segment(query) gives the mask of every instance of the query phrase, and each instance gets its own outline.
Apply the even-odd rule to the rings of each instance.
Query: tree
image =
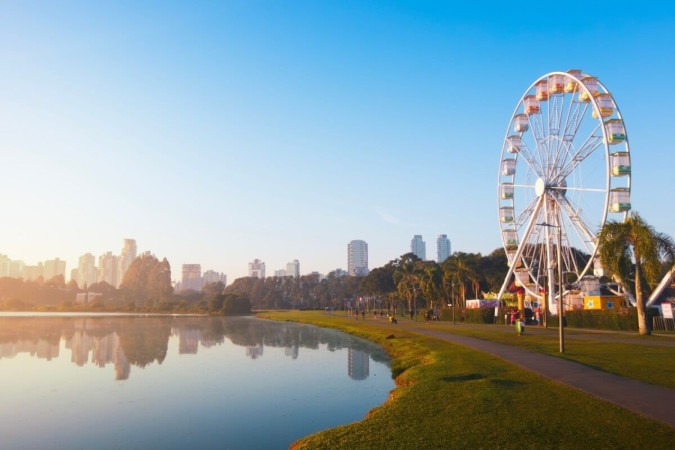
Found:
[[[370,271],[363,279],[361,285],[361,292],[368,295],[382,297],[396,291],[396,286],[394,283],[394,270],[388,265],[383,266],[385,267],[376,268]]]
[[[147,297],[155,304],[165,302],[172,299],[173,293],[173,288],[171,282],[171,272],[170,265],[167,259],[163,258],[161,262],[157,261],[151,269],[148,275],[147,290]]]
[[[675,243],[669,236],[655,231],[653,227],[647,224],[637,212],[632,212],[625,222],[610,221],[605,224],[601,230],[598,238],[599,256],[603,266],[609,276],[614,276],[626,287],[630,287],[630,277],[634,277],[634,293],[637,304],[638,326],[640,335],[651,334],[651,326],[646,321],[645,292],[645,284],[655,285],[663,274],[664,270],[670,270],[675,264]]]
[[[414,308],[420,288],[421,272],[419,264],[421,260],[411,252],[401,256],[397,264],[395,263],[394,281],[400,295],[408,301],[408,309],[412,312]]]
[[[202,289],[203,299],[207,302],[209,310],[214,312],[222,309],[224,302],[225,296],[224,291],[225,287],[224,283],[219,281],[212,283],[207,283]]]
[[[441,267],[434,261],[429,261],[424,263],[423,272],[421,275],[421,283],[422,293],[429,303],[427,307],[433,307],[434,302],[437,305],[443,301],[443,273]]]
[[[251,313],[251,302],[247,296],[229,294],[224,296],[224,300],[222,310],[225,315],[243,315]]]
[[[459,288],[459,296],[464,307],[466,304],[466,296],[467,284],[471,285],[475,295],[477,296],[480,289],[480,282],[478,272],[478,266],[480,259],[480,255],[474,255],[461,252],[456,252],[442,263],[443,271],[449,273],[444,275],[444,280],[448,280]]]
[[[127,296],[139,306],[151,307],[162,302],[170,299],[174,289],[171,285],[171,276],[170,265],[165,257],[161,262],[153,255],[143,254],[134,260],[125,274],[122,282],[120,288]]]

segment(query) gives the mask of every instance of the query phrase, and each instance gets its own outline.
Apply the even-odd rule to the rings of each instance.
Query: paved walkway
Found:
[[[675,428],[675,389],[653,385],[600,371],[575,362],[507,345],[455,334],[442,330],[426,327],[424,323],[401,320],[398,325],[412,331],[449,342],[469,347],[496,356],[523,368],[620,406]]]

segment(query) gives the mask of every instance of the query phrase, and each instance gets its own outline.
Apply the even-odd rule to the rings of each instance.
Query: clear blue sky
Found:
[[[346,268],[347,242],[357,238],[368,242],[371,269],[409,251],[412,235],[423,234],[429,257],[434,257],[436,236],[447,233],[454,251],[489,253],[501,245],[497,213],[496,186],[502,141],[513,110],[530,83],[548,72],[578,68],[598,77],[613,94],[625,119],[632,155],[632,206],[658,230],[675,237],[675,215],[670,198],[675,170],[675,8],[668,2],[614,2],[600,5],[547,2],[512,2],[482,3],[414,1],[24,1],[0,0],[0,184],[3,195],[0,225],[0,253],[32,264],[59,256],[68,262],[68,273],[83,253],[120,252],[123,238],[136,238],[139,249],[169,259],[176,279],[183,263],[200,263],[203,269],[227,273],[230,282],[247,273],[247,263],[255,258],[265,261],[269,274],[297,258],[304,273]]]

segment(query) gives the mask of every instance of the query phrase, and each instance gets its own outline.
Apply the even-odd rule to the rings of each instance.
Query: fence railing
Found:
[[[658,317],[653,317],[652,327],[654,331],[675,331],[675,319],[671,318],[667,318],[660,316],[656,316]]]

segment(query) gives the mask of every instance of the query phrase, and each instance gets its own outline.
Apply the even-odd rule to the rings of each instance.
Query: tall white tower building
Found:
[[[249,263],[248,268],[249,277],[253,277],[262,279],[265,278],[265,263],[257,259],[253,260],[255,261]]]
[[[111,251],[99,256],[98,265],[98,282],[105,282],[114,287],[119,287],[120,282],[119,271],[120,265],[118,256],[113,255]]]
[[[203,273],[202,278],[202,283],[204,287],[208,284],[220,282],[225,286],[227,285],[227,278],[226,274],[217,272],[213,270],[208,270]]]
[[[120,284],[123,280],[126,272],[136,257],[137,253],[136,241],[133,239],[123,239],[123,246],[119,260],[120,265],[119,276]]]
[[[348,273],[352,276],[364,276],[368,274],[368,244],[362,240],[351,240],[348,245]]]
[[[45,281],[49,280],[58,275],[65,277],[66,269],[66,262],[61,260],[58,257],[53,260],[48,260],[44,261],[43,272],[43,277]]]
[[[298,260],[296,259],[291,262],[287,263],[285,274],[286,276],[290,276],[295,278],[299,278],[300,274],[300,264]]]
[[[199,292],[202,288],[201,264],[183,264],[182,269],[181,290],[193,290]]]
[[[423,240],[421,235],[415,235],[411,241],[411,252],[417,256],[420,260],[426,260],[426,244]]]
[[[95,257],[91,253],[87,253],[79,257],[78,262],[77,277],[76,281],[80,289],[82,289],[97,282],[98,278],[97,271],[95,264]]]
[[[437,239],[437,261],[439,264],[446,260],[450,256],[451,252],[451,245],[450,241],[445,234],[440,234]]]

